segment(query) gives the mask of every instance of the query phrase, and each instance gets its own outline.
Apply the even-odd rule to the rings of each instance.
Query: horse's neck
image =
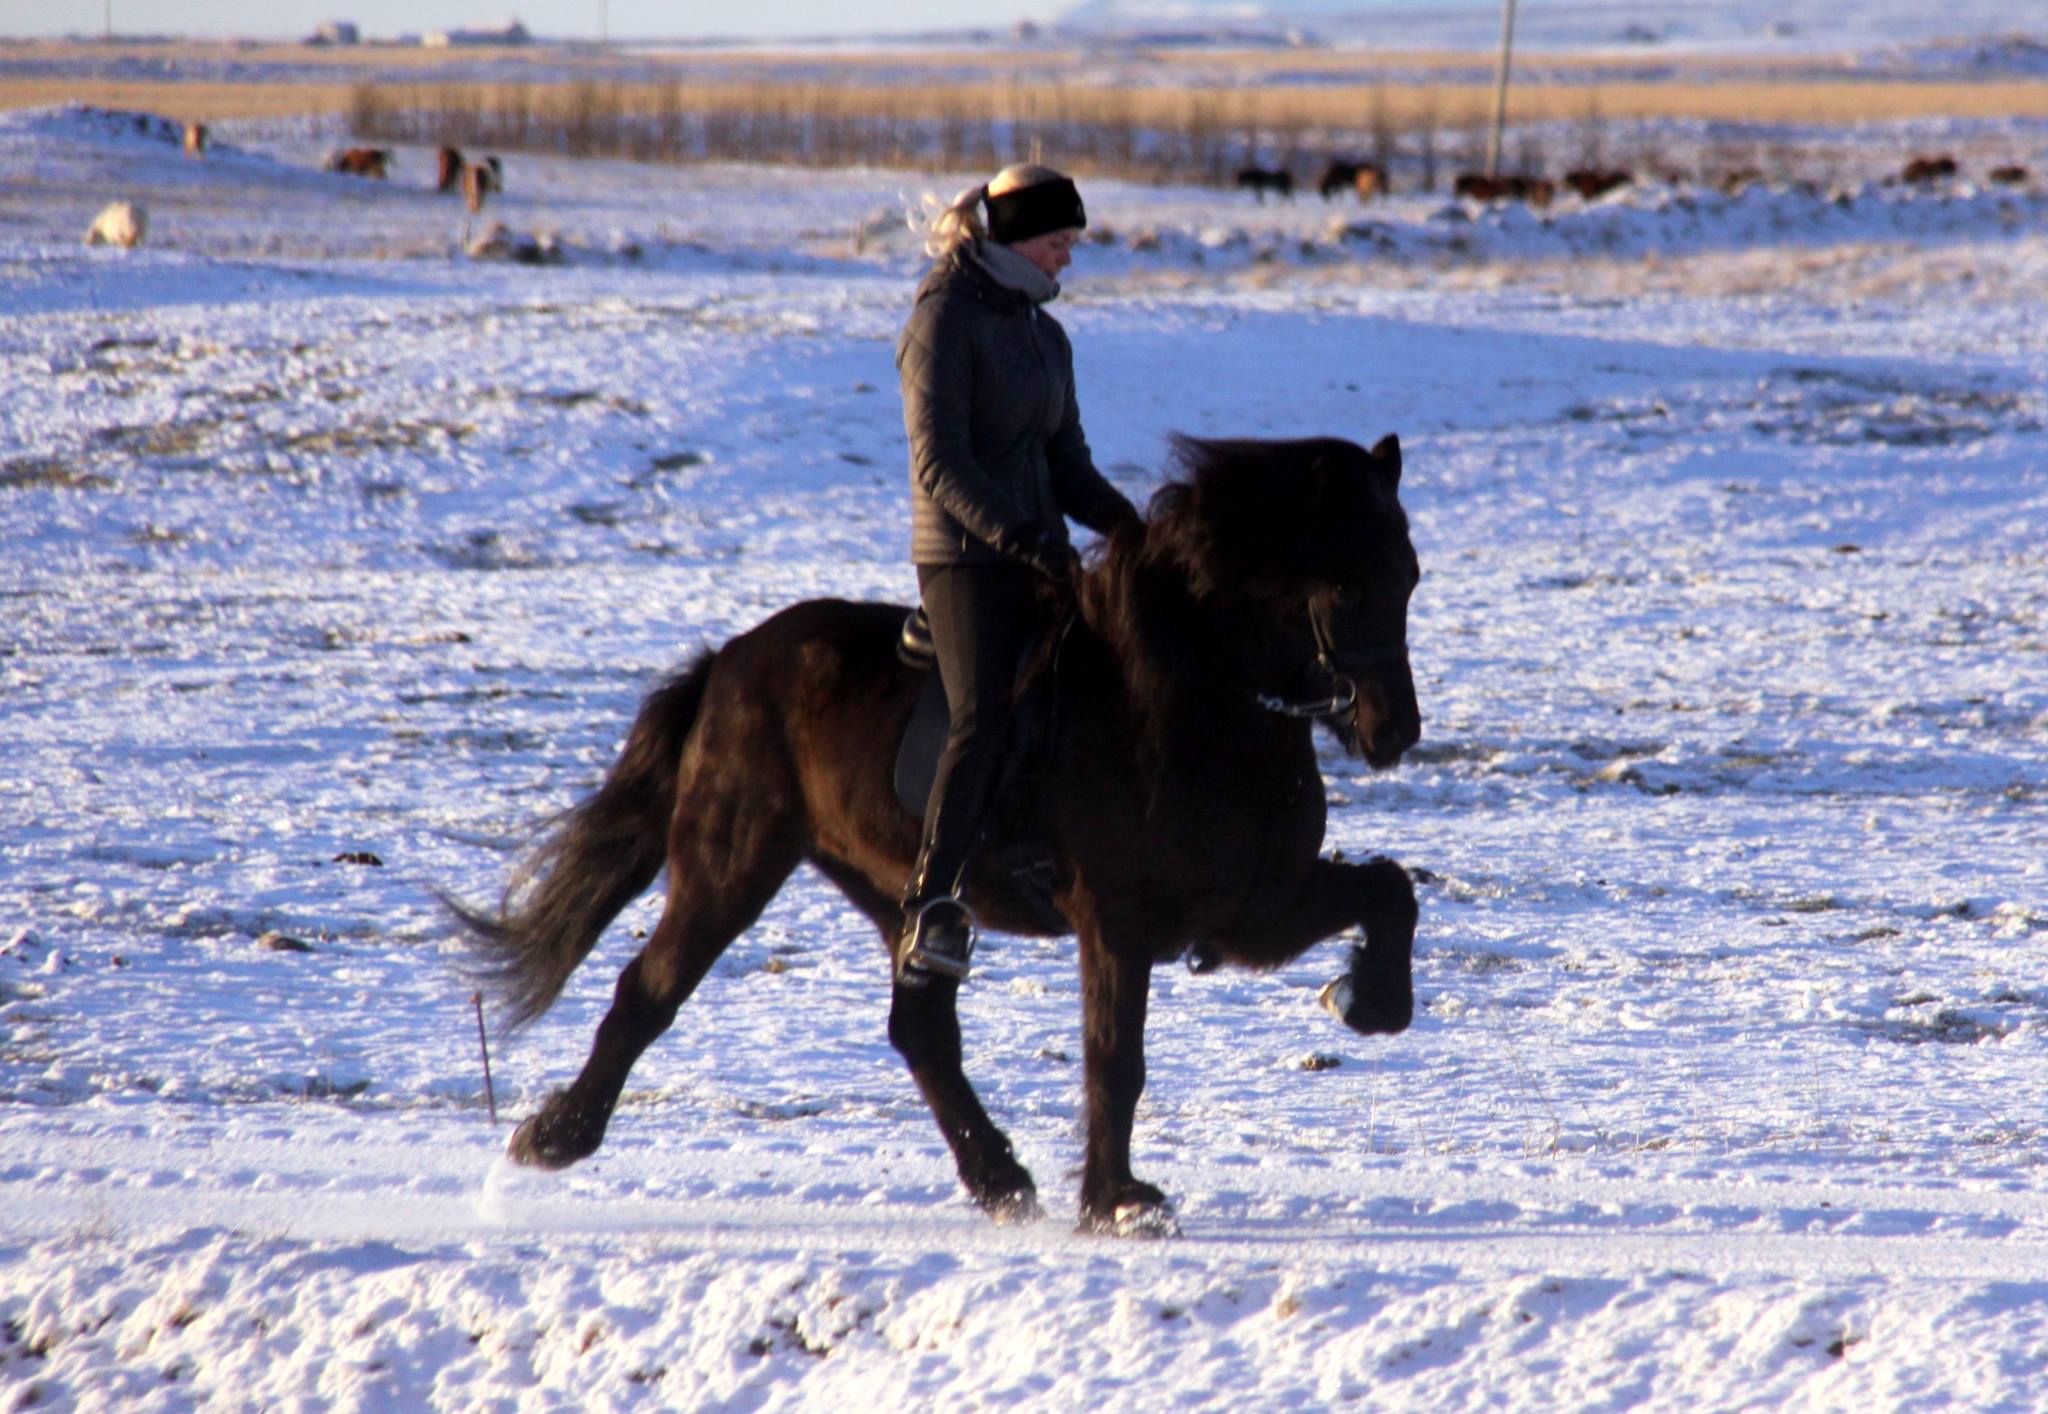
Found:
[[[1240,663],[1205,650],[1231,638],[1223,615],[1184,590],[1174,596],[1155,595],[1139,618],[1121,633],[1104,632],[1104,626],[1083,619],[1087,629],[1115,670],[1125,703],[1135,719],[1130,725],[1159,764],[1195,769],[1221,755],[1249,761],[1263,755],[1295,755],[1308,728],[1305,722],[1284,718],[1262,708]]]

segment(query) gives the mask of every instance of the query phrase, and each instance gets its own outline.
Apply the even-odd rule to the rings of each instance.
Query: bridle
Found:
[[[1337,667],[1334,656],[1335,641],[1324,599],[1320,595],[1307,605],[1307,614],[1316,650],[1313,667],[1329,681],[1330,689],[1327,696],[1305,700],[1296,700],[1274,694],[1254,694],[1258,705],[1264,709],[1286,717],[1301,719],[1337,717],[1352,710],[1357,703],[1357,685],[1353,678]]]
[[[1255,693],[1255,700],[1261,708],[1289,718],[1315,719],[1340,717],[1354,709],[1358,698],[1357,681],[1337,666],[1335,659],[1335,636],[1330,621],[1328,596],[1317,596],[1309,601],[1307,613],[1316,651],[1313,667],[1329,681],[1330,690],[1327,696],[1306,700],[1296,700],[1273,694]],[[1375,652],[1373,660],[1394,655],[1386,652]]]

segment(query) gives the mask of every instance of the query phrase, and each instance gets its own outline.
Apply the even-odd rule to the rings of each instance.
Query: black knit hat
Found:
[[[1071,179],[1059,177],[984,198],[989,214],[989,238],[1000,244],[1012,244],[1055,231],[1086,226],[1086,214],[1078,191]]]

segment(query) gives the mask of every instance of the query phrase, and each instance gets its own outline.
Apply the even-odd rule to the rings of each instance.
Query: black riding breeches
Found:
[[[1028,568],[1003,564],[919,565],[919,583],[949,708],[949,732],[926,807],[923,840],[911,891],[926,898],[957,892],[999,781],[1010,723],[1016,679],[1024,657],[1040,634],[1045,612],[1036,594],[1037,574]]]

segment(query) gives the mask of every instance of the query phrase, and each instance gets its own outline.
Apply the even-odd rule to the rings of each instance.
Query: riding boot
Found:
[[[922,987],[934,976],[963,980],[967,977],[976,936],[973,916],[957,896],[944,895],[922,902],[914,900],[905,903],[906,925],[898,943],[897,979],[903,986]]]
[[[904,927],[897,940],[897,975],[902,985],[923,986],[932,976],[965,979],[975,940],[974,919],[959,897],[969,861],[976,848],[1000,778],[1018,665],[1031,645],[1040,616],[1033,572],[1015,565],[920,565],[919,583],[950,708],[949,733],[926,804],[924,837],[903,903]]]
[[[920,988],[936,975],[963,981],[968,974],[976,936],[973,916],[958,896],[957,868],[950,886],[933,881],[943,877],[932,870],[941,831],[930,830],[902,904],[905,924],[896,941],[896,971],[900,984]]]

